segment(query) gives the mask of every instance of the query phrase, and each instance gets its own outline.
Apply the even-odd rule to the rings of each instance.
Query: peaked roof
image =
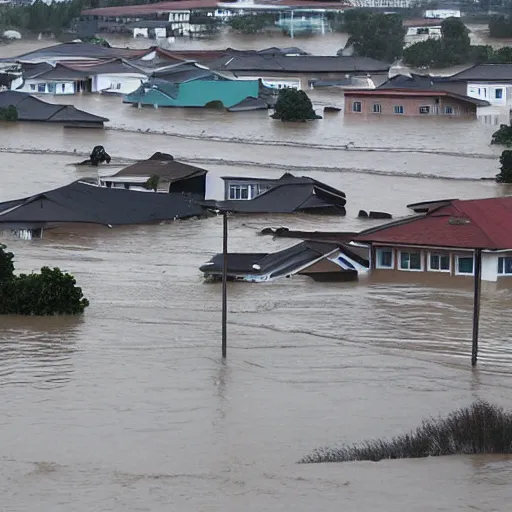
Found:
[[[423,215],[417,215],[364,231],[357,236],[354,240],[361,242],[459,248],[501,250],[512,249],[512,196],[473,200],[455,200],[429,211]]]
[[[453,81],[461,81],[476,80],[481,81],[512,80],[512,64],[477,64],[448,78]]]
[[[119,171],[111,177],[121,177],[126,176],[148,178],[156,174],[161,178],[171,181],[178,181],[206,175],[208,171],[204,169],[176,161],[171,156],[171,159],[162,157],[161,154],[156,153],[147,160],[138,162],[124,168]]]
[[[73,106],[47,103],[26,93],[15,91],[0,91],[0,108],[6,108],[12,105],[16,107],[19,121],[37,121],[69,123],[103,123],[110,120],[78,109]]]
[[[184,63],[154,71],[152,76],[156,78],[176,84],[183,83],[195,80],[224,79],[223,77],[212,71],[199,66],[194,63],[190,62],[188,63]]]
[[[388,72],[389,64],[366,57],[326,56],[303,55],[297,56],[286,56],[273,54],[267,55],[249,53],[243,54],[227,55],[209,65],[213,69],[224,70],[233,72],[240,71],[272,71],[295,72],[326,72],[349,73],[359,72],[363,73],[376,72]]]
[[[21,224],[60,223],[88,223],[108,225],[128,225],[163,221],[202,215],[204,210],[199,205],[181,194],[171,193],[167,194],[150,192],[141,192],[100,187],[77,181],[65,186],[22,199],[0,203],[0,223]]]
[[[391,78],[376,88],[379,89],[396,89],[400,88],[409,89],[438,89],[436,90],[442,89],[444,83],[450,81],[450,77],[440,77],[427,75],[423,75],[411,73],[410,75],[396,75]]]

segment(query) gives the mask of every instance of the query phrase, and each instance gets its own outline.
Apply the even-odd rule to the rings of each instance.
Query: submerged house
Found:
[[[206,190],[206,180],[207,170],[177,161],[169,154],[155,153],[149,159],[135,163],[117,171],[101,170],[98,175],[98,184],[103,187],[110,188],[118,188],[138,191],[166,193],[178,193],[188,195],[204,201]]]
[[[180,193],[160,194],[142,194],[136,191],[112,189],[100,187],[77,180],[71,184],[25,198],[0,203],[0,230],[10,232],[22,238],[42,237],[44,230],[69,225],[97,224],[108,226],[155,223],[200,216],[204,214],[203,208],[196,202]]]
[[[104,123],[109,121],[109,119],[85,112],[70,105],[60,105],[47,103],[26,93],[11,91],[0,91],[0,109],[4,109],[14,106],[17,112],[17,120],[21,122],[25,121],[54,123],[61,124],[65,127],[100,128],[104,128]]]
[[[496,281],[512,276],[512,197],[500,197],[495,198],[472,200],[455,200],[433,201],[409,206],[414,210],[422,213],[364,231],[354,238],[356,242],[369,244],[371,254],[371,271],[379,273],[406,272],[434,273],[441,275],[461,278],[475,275],[476,266],[481,266],[481,278],[485,281]]]
[[[195,63],[184,63],[154,72],[151,78],[140,85],[135,91],[125,96],[124,103],[140,106],[150,105],[156,107],[204,107],[210,104],[218,104],[228,108],[233,107],[248,98],[258,98],[260,94],[260,83],[256,80],[240,80],[230,79],[223,76]]]
[[[304,275],[318,281],[352,281],[357,279],[359,272],[368,270],[368,263],[356,253],[346,244],[340,244],[332,242],[305,240],[293,246],[274,253],[228,253],[227,274],[229,280],[252,282],[266,282],[285,277],[290,277],[294,275]],[[200,267],[206,279],[213,280],[221,280],[223,271],[223,254],[217,254],[211,260]]]
[[[225,201],[206,201],[204,205],[213,210],[217,209],[237,213],[295,213],[300,212],[316,214],[345,215],[346,197],[345,193],[312,178],[306,177],[298,177],[286,172],[281,178],[275,179],[236,177],[224,177],[225,187]]]

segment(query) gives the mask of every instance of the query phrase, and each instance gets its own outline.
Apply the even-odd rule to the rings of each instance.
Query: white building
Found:
[[[428,19],[444,19],[452,17],[459,18],[461,17],[461,11],[459,10],[436,9],[432,10],[425,10],[424,17]]]

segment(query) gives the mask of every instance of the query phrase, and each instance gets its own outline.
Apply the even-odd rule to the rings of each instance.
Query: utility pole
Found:
[[[472,354],[471,363],[474,368],[477,364],[478,348],[479,324],[480,307],[481,285],[482,249],[476,249],[475,254],[474,288],[473,320],[472,347]]]

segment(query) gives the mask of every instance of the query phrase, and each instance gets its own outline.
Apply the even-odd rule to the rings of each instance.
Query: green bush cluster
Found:
[[[16,107],[12,105],[7,106],[9,107],[4,108],[0,108],[0,121],[14,122],[18,120],[18,113]]]
[[[22,274],[17,277],[14,273],[13,252],[6,252],[6,246],[0,244],[0,314],[37,315],[77,315],[83,313],[89,302],[83,295],[82,289],[76,286],[76,280],[71,274],[62,272],[59,268],[42,267],[40,273]]]
[[[492,134],[491,144],[500,145],[512,146],[512,124],[507,125],[505,124],[501,124],[498,130]]]
[[[316,114],[310,99],[304,91],[291,88],[284,88],[279,90],[278,98],[275,107],[275,111],[271,118],[282,120],[280,121],[304,121],[322,118]]]
[[[234,16],[229,22],[230,27],[234,30],[243,34],[256,34],[274,25],[276,20],[275,15],[271,14],[247,14],[249,15]]]

